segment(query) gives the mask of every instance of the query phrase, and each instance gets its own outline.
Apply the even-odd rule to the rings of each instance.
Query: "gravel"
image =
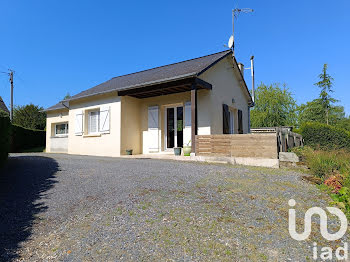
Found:
[[[292,170],[259,168],[213,164],[145,159],[126,159],[41,153],[43,154],[15,154],[10,157],[7,164],[0,172],[0,261],[29,261],[299,261],[312,260],[312,244],[315,240],[319,246],[333,246],[323,240],[318,227],[313,227],[313,232],[307,241],[298,242],[290,237],[288,231],[288,200],[292,198],[296,200],[299,232],[303,229],[303,215],[307,209],[313,206],[326,207],[331,199],[312,185],[301,180],[302,173]],[[333,219],[332,223],[336,228],[337,224]]]

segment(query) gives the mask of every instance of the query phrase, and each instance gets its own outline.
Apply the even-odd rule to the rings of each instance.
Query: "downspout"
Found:
[[[254,107],[255,99],[255,82],[254,67],[254,56],[251,56],[250,61],[251,59],[251,69],[252,85],[252,97],[253,105]]]
[[[254,56],[251,56],[251,69],[252,85],[252,103],[248,105],[248,111],[249,125],[248,132],[250,133],[251,122],[250,115],[250,110],[255,104],[255,83],[254,66]]]

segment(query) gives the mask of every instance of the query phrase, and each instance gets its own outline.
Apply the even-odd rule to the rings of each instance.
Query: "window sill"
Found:
[[[69,136],[67,135],[59,135],[55,136],[51,136],[51,138],[66,138]]]
[[[96,134],[91,134],[83,135],[83,137],[101,137],[101,133],[94,133]]]

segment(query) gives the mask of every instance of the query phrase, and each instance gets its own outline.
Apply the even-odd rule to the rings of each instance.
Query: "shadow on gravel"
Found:
[[[41,199],[45,197],[45,192],[51,188],[56,182],[54,178],[55,174],[58,170],[58,165],[55,160],[47,157],[37,156],[19,156],[15,157],[9,157],[7,163],[0,171],[0,261],[9,261],[17,258],[16,252],[19,248],[20,244],[31,236],[32,226],[37,215],[48,208],[42,203]]]

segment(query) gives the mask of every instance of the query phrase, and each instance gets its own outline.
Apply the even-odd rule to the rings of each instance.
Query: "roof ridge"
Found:
[[[220,53],[229,52],[232,50],[225,50],[223,51],[218,52],[211,54],[202,56],[190,59],[189,59],[182,61],[169,64],[164,65],[151,68],[135,72],[122,75],[114,77],[109,80],[105,81],[107,82],[113,79],[115,79],[121,77],[127,76],[139,73],[149,71],[151,70],[160,68],[173,65],[182,63],[194,60],[199,59],[210,56],[215,55]]]

